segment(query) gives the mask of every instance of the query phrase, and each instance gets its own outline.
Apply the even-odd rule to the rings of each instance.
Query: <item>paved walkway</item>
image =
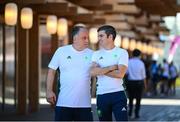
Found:
[[[176,96],[167,96],[169,97],[163,96],[158,96],[151,98],[153,97],[146,97],[142,99],[142,104],[140,114],[140,118],[138,119],[128,119],[131,121],[180,121],[180,87],[179,89],[178,87]],[[36,113],[24,115],[18,115],[14,113],[16,112],[12,110],[12,106],[6,106],[5,112],[0,112],[0,120],[24,120],[29,121],[33,120],[42,121],[52,121],[54,117],[54,110],[48,105],[41,105],[40,107],[40,111]],[[92,104],[93,112],[94,116],[93,116],[95,121],[98,121],[96,110],[95,99],[92,100],[93,106]]]

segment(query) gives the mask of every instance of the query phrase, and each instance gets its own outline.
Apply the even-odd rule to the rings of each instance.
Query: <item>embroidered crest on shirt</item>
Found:
[[[67,59],[71,59],[71,56],[68,56]]]
[[[88,60],[88,56],[85,56],[85,60]]]
[[[103,58],[102,55],[99,59],[100,60],[104,59]]]

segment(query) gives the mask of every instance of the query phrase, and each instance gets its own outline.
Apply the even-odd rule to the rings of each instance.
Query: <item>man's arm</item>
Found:
[[[90,72],[91,76],[103,75],[109,72],[117,69],[118,68],[117,65],[110,66],[106,67],[103,68],[99,67],[97,63],[93,62]]]
[[[146,92],[148,90],[148,86],[146,78],[144,80],[144,88]]]
[[[56,72],[56,70],[50,69],[48,70],[47,79],[46,86],[47,84],[46,95],[47,102],[48,102],[52,105],[54,105],[56,101],[56,96],[54,92],[53,91],[53,87],[54,79]]]
[[[118,78],[122,79],[124,76],[126,72],[127,68],[127,66],[123,65],[118,65],[118,70],[115,70],[107,73],[104,75],[114,78]]]

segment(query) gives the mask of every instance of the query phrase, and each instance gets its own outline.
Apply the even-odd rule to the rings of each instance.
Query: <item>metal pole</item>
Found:
[[[16,71],[17,65],[16,67],[17,59],[17,55],[16,57],[17,51],[17,34],[16,29],[17,29],[15,25],[14,31],[15,33],[14,32],[15,40],[15,46],[14,44],[15,49],[14,56],[15,56],[14,65],[14,72],[15,70],[14,77],[14,105],[16,108],[17,104],[17,96],[16,98],[17,94],[17,88],[16,90],[17,83],[16,85],[17,81],[16,83],[17,79],[16,81],[17,77],[17,69]]]
[[[5,88],[6,74],[6,60],[5,62],[6,54],[6,45],[5,41],[6,39],[5,34],[6,36],[5,31],[6,33],[5,29],[5,25],[4,23],[2,29],[3,37],[2,35],[3,41],[3,58],[2,67],[3,65],[2,70],[2,111],[4,111],[5,107]]]

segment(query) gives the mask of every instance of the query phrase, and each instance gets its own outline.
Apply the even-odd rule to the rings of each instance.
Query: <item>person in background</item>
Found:
[[[48,66],[49,68],[47,76],[47,87],[46,96],[47,100],[50,104],[55,105],[56,103],[55,114],[55,120],[58,121],[91,121],[93,120],[92,116],[91,107],[90,83],[90,72],[89,72],[91,65],[91,57],[93,53],[93,51],[89,49],[88,48],[88,31],[85,27],[81,26],[75,26],[72,30],[72,35],[73,43],[74,44],[61,47],[58,48],[52,58]],[[60,73],[60,90],[57,100],[55,94],[53,91],[53,84],[56,71],[59,67]]]
[[[159,80],[158,77],[158,66],[157,61],[153,60],[151,66],[150,70],[151,68],[150,72],[151,70],[151,81],[152,91],[151,91],[153,95],[157,95],[157,85]]]
[[[168,85],[168,93],[171,92],[174,96],[176,93],[176,80],[178,76],[178,72],[177,69],[174,64],[173,61],[172,61],[169,66],[169,71],[170,77]]]
[[[168,87],[169,73],[169,65],[167,61],[165,60],[167,59],[163,59],[162,71],[162,75],[161,86],[160,85],[161,91],[161,95],[168,95]]]
[[[128,86],[126,86],[129,99],[129,111],[128,113],[129,117],[132,117],[133,107],[133,100],[136,99],[136,104],[135,111],[135,118],[139,118],[140,104],[143,91],[144,85],[146,90],[147,86],[145,78],[146,80],[146,73],[145,66],[142,60],[140,59],[141,51],[137,49],[135,49],[132,54],[133,56],[129,61],[127,75],[128,79],[126,85]]]
[[[114,114],[116,121],[126,121],[128,120],[127,111],[127,100],[122,83],[123,85],[123,80],[122,80],[126,72],[128,65],[128,54],[126,50],[114,46],[114,41],[116,37],[116,32],[115,28],[109,25],[103,25],[105,26],[101,26],[98,30],[98,39],[101,49],[95,52],[94,53],[92,57],[92,62],[93,62],[92,66],[91,71],[92,76],[97,76],[98,80],[97,81],[97,110],[98,116],[100,121],[112,121],[112,113]]]
[[[146,77],[145,81],[146,79],[147,88],[145,92],[145,93],[147,96],[151,96],[151,92],[153,91],[150,91],[154,88],[152,88],[151,77],[151,70],[150,72],[151,68],[151,61],[145,59],[143,60],[142,58],[142,60],[144,63],[146,71]]]

